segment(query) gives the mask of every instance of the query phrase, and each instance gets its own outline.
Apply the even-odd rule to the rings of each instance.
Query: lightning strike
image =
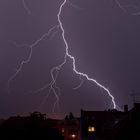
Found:
[[[67,57],[68,58],[72,60],[73,67],[73,71],[78,75],[81,77],[83,76],[84,77],[88,80],[94,82],[96,85],[105,90],[110,97],[112,101],[114,110],[117,106],[115,102],[115,100],[113,96],[107,88],[102,85],[94,79],[90,78],[87,74],[81,72],[76,69],[76,62],[74,56],[72,56],[69,52],[69,48],[68,43],[65,37],[65,31],[63,27],[63,24],[62,24],[60,16],[61,16],[62,10],[65,5],[67,2],[67,0],[64,0],[60,6],[59,11],[57,15],[57,17],[59,24],[60,27],[62,32],[62,36],[65,46],[66,50],[65,48],[65,53],[64,60],[61,64],[53,68],[56,70],[59,69],[57,70],[61,70],[61,69],[67,61]],[[55,79],[51,80],[54,81],[55,84],[56,80],[57,79],[54,80]],[[53,79],[53,74],[52,77]]]
[[[25,46],[30,48],[30,51],[28,56],[26,60],[22,60],[22,61],[16,70],[16,72],[9,78],[8,83],[8,91],[10,88],[10,84],[13,79],[15,79],[15,78],[21,71],[24,65],[29,63],[32,57],[33,52],[33,48],[36,46],[38,46],[36,45],[46,37],[50,37],[49,36],[52,32],[54,30],[59,28],[59,25],[55,25],[57,26],[53,26],[51,29],[50,28],[48,32],[44,34],[36,41],[32,44],[31,45],[25,44],[19,46],[24,47]],[[16,43],[14,44],[17,46],[18,46]],[[53,34],[52,35],[53,37]]]
[[[84,80],[83,80],[81,75],[79,76],[80,82],[80,84],[76,87],[72,88],[76,90],[77,89],[81,87],[84,82]]]
[[[46,97],[42,103],[44,103],[49,96],[51,92],[52,91],[56,98],[56,102],[54,104],[53,113],[57,104],[58,109],[59,107],[59,97],[60,90],[56,83],[57,77],[59,73],[59,72],[66,63],[68,58],[72,60],[73,71],[78,75],[79,75],[80,83],[77,87],[76,87],[72,89],[77,89],[81,87],[84,81],[82,78],[83,77],[85,77],[88,81],[92,81],[93,82],[102,89],[107,92],[107,93],[111,99],[112,103],[111,101],[110,107],[110,109],[113,104],[113,108],[116,109],[118,106],[118,109],[123,110],[116,104],[114,96],[110,93],[109,89],[104,86],[101,84],[96,80],[92,78],[91,78],[86,74],[81,72],[76,69],[76,61],[74,57],[69,52],[69,48],[68,43],[65,37],[65,31],[63,25],[63,23],[61,21],[61,17],[60,17],[62,13],[63,8],[67,2],[73,7],[81,10],[81,8],[73,4],[68,0],[64,0],[60,6],[59,9],[57,16],[58,21],[60,28],[62,32],[62,38],[64,42],[65,46],[65,50],[64,61],[59,65],[52,68],[50,72],[52,80],[49,85],[50,89],[49,88],[49,92]],[[136,9],[138,8],[138,7],[131,5],[122,6],[120,2],[117,0],[115,0],[115,1],[119,8],[123,10],[125,12],[127,12],[126,8],[128,7],[132,7]],[[131,13],[131,15],[139,15],[140,13],[140,12],[135,12],[137,13]],[[48,88],[48,85],[46,85],[46,86],[40,89],[39,90],[39,91]],[[58,90],[59,92],[57,92]]]
[[[134,5],[129,5],[131,4],[127,5],[123,5],[118,1],[120,0],[115,0],[115,2],[121,10],[125,12],[125,13],[129,12],[127,10],[127,8],[132,8],[136,11],[129,14],[133,15],[140,15],[140,11],[138,6]]]
[[[76,9],[81,10],[82,10],[84,9],[74,4],[69,0],[67,1],[69,4],[69,5]]]
[[[82,9],[74,5],[68,0],[63,0],[59,8],[58,14],[57,15],[58,25],[52,27],[48,32],[44,34],[36,41],[32,44],[31,45],[25,44],[20,46],[27,46],[30,48],[30,52],[27,58],[27,59],[22,61],[14,74],[9,78],[8,83],[8,89],[10,88],[10,84],[12,80],[16,78],[16,77],[21,71],[24,65],[29,63],[31,60],[33,52],[33,48],[38,45],[38,43],[42,41],[45,37],[49,37],[52,32],[53,32],[52,36],[50,38],[54,37],[54,35],[58,32],[58,28],[60,28],[62,33],[62,38],[65,45],[65,50],[64,59],[61,64],[54,67],[50,70],[51,80],[49,84],[45,84],[44,86],[39,89],[35,91],[31,91],[31,92],[36,93],[43,91],[48,88],[49,88],[49,92],[48,93],[45,97],[40,106],[41,107],[46,101],[51,93],[52,92],[56,98],[56,100],[54,103],[53,112],[55,112],[55,108],[59,109],[59,103],[60,89],[57,85],[57,78],[62,67],[67,63],[67,59],[71,59],[72,61],[72,68],[74,72],[78,75],[80,80],[80,84],[76,87],[72,89],[77,89],[81,87],[84,81],[83,78],[84,77],[89,81],[93,82],[94,83],[106,92],[107,94],[111,99],[111,107],[112,105],[115,110],[118,106],[116,104],[114,96],[110,93],[109,89],[104,86],[101,84],[96,80],[90,77],[86,74],[79,71],[76,67],[76,61],[74,57],[74,56],[69,53],[69,46],[65,36],[65,30],[62,23],[61,19],[63,7],[64,7],[66,3],[68,3],[73,7],[77,8],[78,9]],[[22,0],[23,5],[28,14],[32,14],[31,13],[25,2],[25,0]],[[120,8],[124,11],[126,12],[126,9],[120,4],[118,0],[115,0],[115,1]],[[52,31],[57,30],[54,32]]]
[[[26,10],[29,15],[31,14],[31,13],[30,9],[28,7],[25,2],[25,0],[22,0],[23,6],[25,8],[25,12]]]
[[[122,6],[118,0],[115,0],[116,3],[121,10],[122,8],[122,11],[126,12],[126,9]]]

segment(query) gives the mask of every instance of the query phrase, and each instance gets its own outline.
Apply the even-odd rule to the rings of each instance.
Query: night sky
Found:
[[[69,59],[60,72],[57,78],[57,85],[60,89],[59,97],[60,99],[60,110],[56,108],[54,113],[51,112],[56,99],[53,93],[45,100],[45,98],[49,91],[49,88],[46,89],[39,92],[33,92],[47,84],[49,84],[51,80],[50,72],[51,68],[58,65],[63,62],[65,51],[65,46],[61,34],[62,32],[60,28],[52,33],[41,41],[33,48],[33,52],[31,60],[29,63],[24,65],[22,69],[14,79],[10,83],[10,87],[8,91],[8,80],[16,71],[20,65],[20,63],[28,58],[30,51],[29,45],[33,44],[38,39],[51,28],[55,25],[58,25],[57,14],[62,0],[25,0],[27,6],[30,14],[24,6],[22,0],[1,0],[0,3],[0,117],[7,117],[13,115],[25,115],[36,110],[45,113],[50,117],[57,116],[62,117],[70,111],[77,115],[80,113],[80,109],[93,110],[104,110],[110,108],[111,99],[104,90],[100,88],[94,83],[83,78],[84,82],[80,88],[76,90],[72,89],[80,84],[79,76],[74,73],[72,69],[72,61]],[[136,100],[139,101],[140,87],[139,85],[140,81],[140,62],[140,15],[133,15],[140,11],[140,4],[139,0],[121,0],[121,6],[125,7],[126,12],[118,6],[115,0],[70,0],[74,4],[67,3],[63,9],[61,16],[66,38],[69,45],[69,52],[76,58],[76,68],[81,72],[87,73],[90,77],[95,79],[110,90],[118,106],[122,109],[124,104],[128,104],[131,109],[133,101],[132,100],[131,92],[133,89],[136,93]]]

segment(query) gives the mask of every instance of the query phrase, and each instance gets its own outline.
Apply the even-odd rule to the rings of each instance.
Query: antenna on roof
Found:
[[[136,101],[135,98],[136,92],[133,90],[132,89],[130,95],[132,97],[133,105]]]

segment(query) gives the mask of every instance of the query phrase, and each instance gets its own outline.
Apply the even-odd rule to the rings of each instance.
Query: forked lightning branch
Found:
[[[90,77],[85,73],[82,73],[80,69],[79,71],[76,67],[76,61],[73,55],[69,53],[69,46],[65,36],[65,30],[61,19],[63,18],[63,9],[66,4],[71,2],[68,0],[63,0],[59,7],[57,16],[56,17],[58,21],[58,25],[53,26],[48,32],[43,34],[40,38],[30,45],[26,44],[24,44],[30,48],[30,52],[27,59],[22,61],[18,67],[16,72],[9,78],[8,84],[8,88],[10,88],[10,84],[12,81],[18,74],[22,69],[24,65],[30,62],[31,58],[32,58],[33,48],[37,46],[40,41],[41,41],[45,38],[50,38],[50,34],[51,35],[53,36],[56,32],[56,29],[58,32],[58,28],[61,29],[62,34],[61,34],[65,47],[65,52],[63,62],[58,65],[54,67],[50,70],[51,79],[50,83],[45,85],[41,88],[33,92],[39,92],[47,88],[49,88],[49,92],[46,96],[44,100],[45,101],[49,96],[52,92],[54,94],[56,98],[56,103],[55,101],[53,111],[55,110],[56,106],[59,106],[59,95],[58,91],[60,90],[58,86],[57,88],[57,77],[59,73],[63,67],[67,62],[68,58],[72,60],[72,68],[75,73],[79,76],[80,84],[75,88],[74,89],[80,88],[82,85],[84,77],[85,78],[89,81],[93,82],[93,84],[95,84],[106,92],[106,93],[111,99],[111,104],[114,109],[118,108],[114,98],[114,97],[109,90],[109,89],[102,85],[101,83],[94,79]],[[22,0],[23,4],[23,6],[29,15],[31,12],[27,5],[26,6],[25,0]],[[126,12],[125,6],[123,6],[118,2],[120,1],[116,0],[115,1],[119,8]],[[135,13],[135,15],[138,15],[138,13]]]

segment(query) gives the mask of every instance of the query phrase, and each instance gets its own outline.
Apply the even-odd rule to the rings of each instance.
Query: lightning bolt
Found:
[[[126,5],[122,5],[119,1],[120,0],[115,0],[115,2],[121,10],[125,12],[126,14],[127,12],[127,8],[132,8],[136,11],[132,13],[129,14],[134,15],[140,15],[139,7],[135,5],[129,5],[131,4]]]
[[[30,9],[28,7],[25,2],[25,0],[22,0],[23,6],[25,8],[25,12],[26,10],[29,15],[31,14],[31,13]]]
[[[122,6],[118,0],[115,0],[115,1],[119,8],[123,10],[125,13],[126,11],[126,9]]]
[[[72,60],[73,71],[78,75],[80,76],[80,78],[81,80],[81,77],[85,77],[88,81],[92,81],[93,82],[98,86],[107,92],[107,93],[110,97],[112,101],[113,106],[114,110],[117,106],[115,102],[115,100],[113,96],[107,88],[94,79],[89,77],[87,74],[81,72],[76,69],[76,61],[74,57],[75,56],[72,56],[69,52],[69,48],[68,43],[65,37],[65,31],[62,23],[61,20],[60,15],[61,17],[62,10],[65,5],[67,2],[67,0],[64,0],[60,6],[59,11],[57,15],[58,20],[60,28],[61,28],[62,32],[62,36],[65,46],[66,50],[65,48],[65,52],[64,61],[59,65],[54,68],[55,69],[61,70],[61,69],[67,61],[68,58]],[[56,82],[55,80],[54,82]]]
[[[59,10],[57,15],[58,25],[52,27],[47,33],[43,34],[40,38],[30,45],[26,44],[20,46],[27,46],[30,48],[30,52],[27,58],[27,59],[22,61],[14,74],[9,78],[8,83],[8,89],[10,88],[10,84],[13,79],[20,73],[24,65],[29,63],[31,60],[33,52],[33,48],[38,45],[38,43],[42,41],[45,37],[49,37],[52,32],[52,34],[51,38],[58,32],[58,28],[60,28],[62,33],[61,35],[64,43],[65,45],[65,51],[64,58],[61,64],[58,65],[54,67],[50,70],[51,79],[50,83],[45,85],[39,89],[35,90],[37,91],[32,91],[30,92],[36,93],[40,92],[48,88],[49,88],[49,92],[48,93],[42,102],[40,106],[45,103],[45,102],[51,93],[53,93],[56,98],[56,100],[54,103],[53,111],[54,113],[56,106],[58,110],[59,108],[59,103],[60,89],[57,85],[57,78],[59,74],[59,73],[63,67],[67,62],[68,59],[72,60],[72,68],[74,72],[78,75],[80,80],[80,84],[76,87],[72,89],[76,89],[80,88],[83,83],[83,77],[84,77],[89,81],[93,82],[94,83],[106,92],[107,94],[111,99],[111,107],[112,105],[115,110],[118,106],[116,104],[114,97],[109,90],[109,89],[104,86],[96,80],[90,77],[86,74],[79,71],[76,67],[76,61],[74,57],[69,52],[69,46],[65,36],[65,30],[62,23],[61,18],[63,8],[67,2],[72,6],[76,8],[76,6],[72,4],[69,0],[63,0],[63,1],[60,5]],[[23,4],[24,7],[28,14],[30,14],[31,13],[25,2],[25,0],[22,0]],[[116,1],[117,3],[117,0]]]
[[[119,106],[116,105],[118,104],[116,104],[114,96],[112,95],[108,88],[107,88],[101,84],[96,80],[92,78],[91,78],[86,74],[81,72],[76,69],[76,61],[74,57],[75,56],[72,56],[69,52],[69,48],[68,43],[65,37],[65,31],[63,25],[61,21],[61,16],[63,8],[67,2],[72,6],[78,9],[82,9],[74,5],[68,0],[64,0],[60,6],[57,16],[58,22],[62,32],[62,36],[65,46],[66,50],[65,48],[65,53],[64,60],[61,64],[53,68],[52,67],[51,73],[52,81],[50,85],[51,85],[51,89],[52,89],[57,99],[54,106],[55,108],[55,106],[58,102],[59,100],[59,96],[58,96],[56,91],[55,88],[60,90],[56,85],[57,76],[55,79],[53,73],[55,71],[57,71],[57,74],[59,73],[58,71],[60,71],[62,67],[66,64],[68,58],[72,60],[73,71],[78,75],[79,75],[79,78],[81,82],[80,83],[77,87],[76,87],[72,89],[76,89],[80,88],[83,83],[83,81],[82,77],[85,77],[88,81],[92,81],[93,82],[98,86],[107,92],[107,93],[111,99],[112,101],[110,105],[110,108],[113,104],[113,108],[116,109],[118,107],[118,109],[122,110]],[[129,7],[131,7],[137,10],[139,8],[136,6],[132,5],[128,5],[122,6],[120,2],[117,0],[115,0],[115,1],[119,8],[123,10],[125,12],[127,12],[126,8]],[[140,13],[140,11],[133,13],[130,14],[133,15],[139,15]],[[54,87],[52,86],[55,85]]]
[[[53,27],[49,29],[49,31],[44,34],[36,41],[32,44],[31,45],[27,44],[19,45],[15,42],[14,43],[17,47],[20,46],[20,47],[24,47],[25,46],[30,48],[30,51],[28,56],[27,59],[22,61],[19,66],[16,70],[16,72],[9,78],[8,83],[8,89],[10,89],[10,84],[13,79],[15,79],[15,78],[21,71],[24,65],[29,63],[31,60],[33,52],[33,48],[38,45],[38,43],[44,39],[45,37],[49,37],[49,36],[52,32],[53,31],[56,29],[58,29],[59,25],[55,25],[57,26],[53,26]],[[54,34],[52,34],[53,37],[55,33],[54,31]]]

